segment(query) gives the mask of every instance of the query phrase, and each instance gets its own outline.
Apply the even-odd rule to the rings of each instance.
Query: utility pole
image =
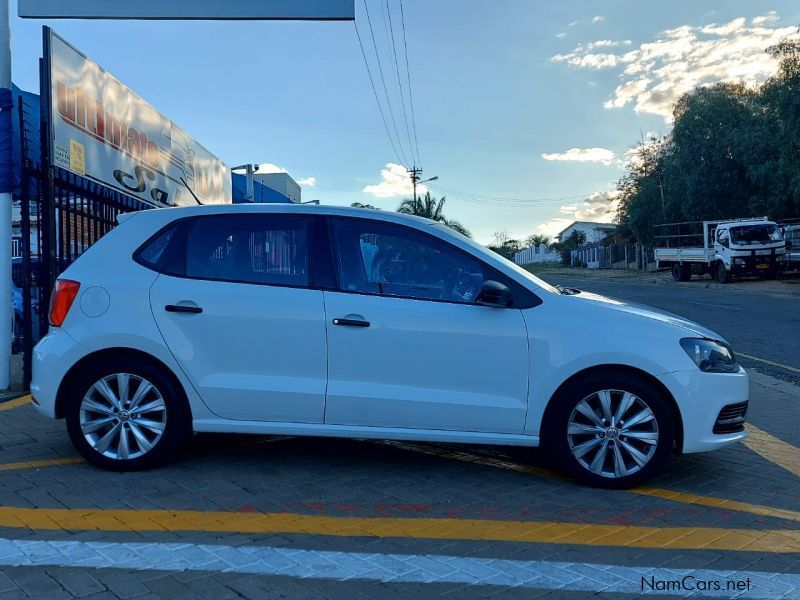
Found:
[[[413,198],[415,205],[417,202],[417,185],[421,178],[422,170],[421,168],[416,168],[415,166],[410,169],[407,169],[411,179],[413,188]]]
[[[9,0],[0,0],[0,389],[8,389],[10,384],[11,341],[13,312],[11,296],[12,277],[11,260],[13,167],[12,154],[12,123],[13,103],[11,69],[10,6]]]
[[[411,169],[407,169],[412,182],[413,190],[413,195],[414,203],[417,204],[417,184],[424,183],[438,180],[438,175],[425,180],[421,180],[421,175],[423,171],[421,168],[413,167]]]

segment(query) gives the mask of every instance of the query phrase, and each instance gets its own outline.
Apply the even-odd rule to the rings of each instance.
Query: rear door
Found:
[[[323,422],[326,379],[326,337],[322,291],[311,289],[310,241],[312,222],[305,216],[246,213],[237,215],[210,215],[193,218],[185,231],[181,248],[186,252],[183,261],[169,273],[162,273],[151,288],[150,298],[153,315],[170,350],[210,410],[226,419],[315,423]]]

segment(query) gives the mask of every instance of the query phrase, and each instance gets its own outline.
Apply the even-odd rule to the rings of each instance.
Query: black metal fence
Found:
[[[14,319],[14,337],[13,352],[23,354],[23,384],[26,388],[30,381],[31,352],[34,344],[47,332],[49,299],[55,279],[81,254],[116,225],[117,216],[122,213],[147,209],[152,207],[137,199],[60,168],[48,166],[46,157],[33,150],[37,147],[45,148],[47,140],[43,134],[39,144],[33,143],[38,130],[45,131],[46,127],[38,127],[39,110],[26,105],[20,96],[18,106],[20,138],[21,170],[20,184],[14,198],[14,238],[13,247],[16,251],[12,260]]]

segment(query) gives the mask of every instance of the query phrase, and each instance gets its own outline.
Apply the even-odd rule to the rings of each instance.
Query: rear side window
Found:
[[[278,285],[309,286],[309,222],[307,218],[281,215],[227,215],[221,216],[198,217],[191,226],[186,237],[186,260],[185,275],[191,278]]]
[[[152,269],[161,271],[168,258],[168,250],[172,241],[174,240],[179,227],[177,223],[173,223],[160,231],[144,244],[136,253],[135,258],[138,262]]]

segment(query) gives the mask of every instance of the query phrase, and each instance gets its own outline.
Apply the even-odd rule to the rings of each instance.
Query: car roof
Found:
[[[405,223],[416,226],[435,225],[435,221],[422,217],[389,211],[374,209],[327,205],[278,203],[248,203],[246,204],[213,204],[164,208],[155,210],[172,219],[195,216],[217,214],[249,214],[253,213],[327,215],[367,218],[392,222]]]

